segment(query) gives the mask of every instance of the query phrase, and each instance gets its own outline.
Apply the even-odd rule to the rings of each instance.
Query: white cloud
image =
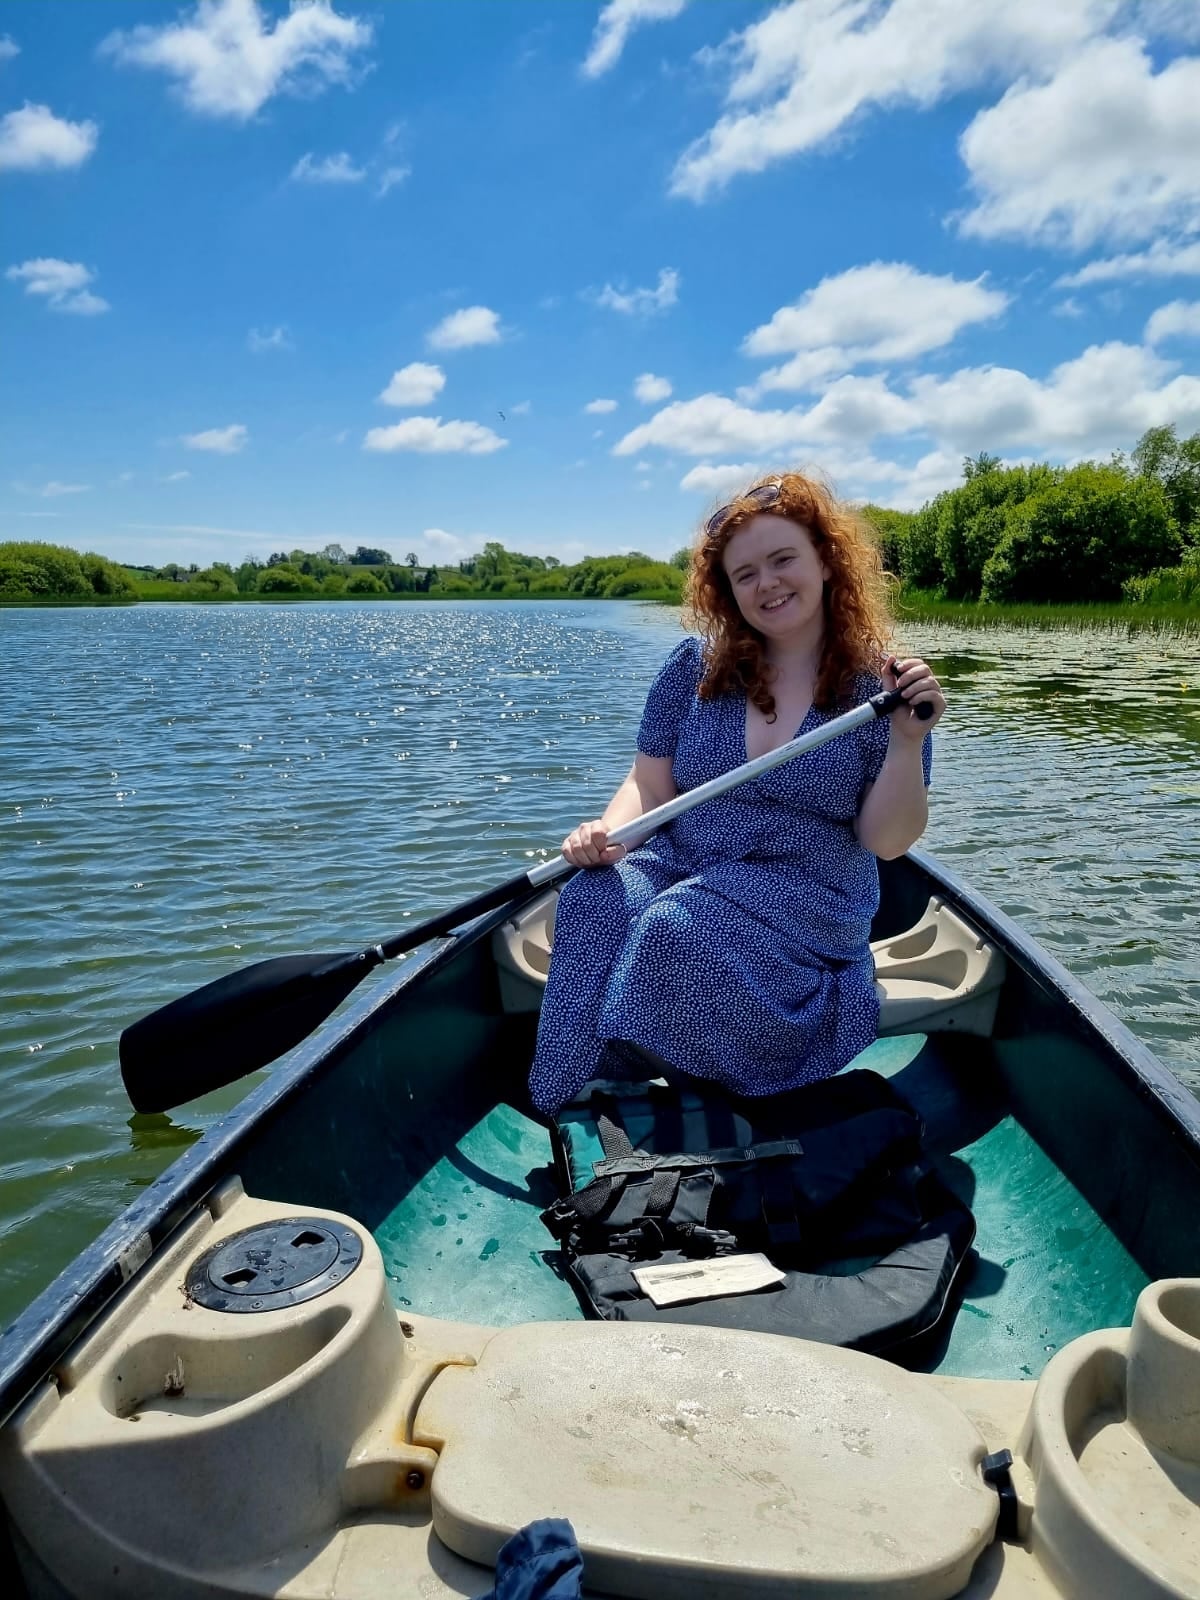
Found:
[[[1004,5],[947,0],[796,0],[776,7],[707,57],[711,62],[732,67],[725,114],[678,159],[672,178],[672,191],[700,201],[739,174],[761,171],[779,160],[822,146],[870,108],[911,105],[927,109],[948,95],[975,85],[1028,72],[1044,74],[1073,53],[1115,14],[1120,0],[1005,0]]]
[[[670,397],[672,393],[672,385],[667,378],[644,372],[636,378],[633,387],[634,396],[643,404],[655,404]]]
[[[451,313],[427,334],[427,343],[434,349],[453,349],[500,343],[502,336],[498,314],[485,306],[473,306]]]
[[[1141,40],[1122,38],[1093,41],[1046,84],[1018,83],[993,107],[978,114],[963,135],[959,146],[980,202],[961,221],[964,232],[983,238],[1007,237],[1083,249],[1103,239],[1140,240],[1195,216],[1200,196],[1200,57],[1175,59],[1157,73]]]
[[[257,0],[199,0],[193,12],[170,24],[140,26],[111,33],[100,48],[120,63],[163,71],[175,79],[185,103],[197,113],[243,121],[253,117],[274,94],[314,95],[331,84],[347,85],[354,80],[354,59],[372,40],[372,25],[365,20],[339,14],[328,0],[294,4],[270,26]]]
[[[419,362],[413,362],[394,372],[390,382],[378,397],[383,403],[399,407],[419,406],[429,404],[444,388],[446,379],[443,370],[436,365]]]
[[[587,403],[583,408],[584,414],[599,415],[613,413],[618,407],[618,401],[608,398],[597,398]]]
[[[584,75],[591,78],[599,77],[616,65],[632,30],[646,23],[672,19],[682,12],[688,0],[608,0],[597,21],[589,52],[581,68]]]
[[[95,273],[83,264],[63,261],[55,258],[36,258],[8,268],[5,275],[9,280],[23,282],[26,294],[44,298],[51,310],[78,315],[97,315],[110,309],[108,303],[85,287],[94,280]]]
[[[286,327],[280,325],[269,331],[264,331],[253,327],[249,332],[247,338],[247,348],[254,353],[263,353],[273,351],[291,351],[294,347]]]
[[[761,474],[762,469],[757,463],[739,463],[717,464],[704,462],[689,470],[680,481],[679,487],[682,491],[698,493],[714,497],[729,495],[750,484]]]
[[[22,109],[7,113],[0,121],[0,170],[34,170],[77,167],[87,160],[95,148],[98,138],[98,126],[92,121],[72,122],[56,117],[48,106],[26,102]]]
[[[44,485],[38,492],[45,498],[54,498],[86,492],[90,490],[91,485],[85,484],[63,482],[52,480]]]
[[[798,352],[798,359],[763,375],[761,388],[807,388],[840,367],[844,371],[862,362],[884,362],[909,359],[948,344],[965,327],[997,318],[1009,305],[1009,295],[985,286],[982,279],[966,280],[924,273],[905,263],[876,261],[824,279],[792,305],[777,310],[770,321],[749,333],[742,348],[750,356],[770,356]]]
[[[0,36],[0,62],[9,60],[20,54],[20,48],[9,35]]]
[[[1076,318],[1084,315],[1084,308],[1075,297],[1069,296],[1063,300],[1055,304],[1051,309],[1053,315],[1066,318]]]
[[[1166,339],[1182,337],[1200,337],[1200,301],[1192,302],[1176,300],[1157,309],[1150,317],[1146,325],[1144,337],[1147,344],[1155,345]]]
[[[762,411],[714,393],[671,404],[616,442],[613,455],[633,455],[650,448],[697,458],[737,456],[760,460],[791,458],[799,451],[817,453],[831,472],[841,450],[854,449],[854,472],[860,480],[866,472],[863,454],[873,438],[929,439],[933,453],[955,458],[981,450],[1026,450],[1036,455],[1075,459],[1126,447],[1149,427],[1175,421],[1183,432],[1200,427],[1200,377],[1178,372],[1177,367],[1145,347],[1113,342],[1092,346],[1039,379],[1015,369],[992,366],[964,368],[947,376],[921,375],[894,391],[882,376],[841,378],[812,407]]]
[[[191,475],[190,471],[186,469],[182,469],[168,474],[162,477],[159,481],[163,483],[170,483],[184,481],[190,479]]]
[[[945,445],[969,454],[981,449],[1028,448],[1039,453],[1064,452],[1079,456],[1126,447],[1149,427],[1176,421],[1184,431],[1200,425],[1200,377],[1173,374],[1174,366],[1145,348],[1115,342],[1088,347],[1081,355],[1057,366],[1045,379],[1035,379],[1018,370],[995,367],[968,368],[943,378],[926,376],[913,380],[909,396],[919,427]]]
[[[1134,20],[1139,27],[1144,27],[1147,32],[1190,42],[1200,42],[1200,10],[1193,0],[1134,0]]]
[[[740,399],[752,401],[765,391],[780,390],[801,392],[818,389],[835,373],[844,373],[854,363],[846,350],[834,347],[824,347],[818,349],[802,351],[780,366],[764,370],[755,384],[742,387],[737,392]]]
[[[532,409],[532,403],[528,400],[524,400],[508,408],[508,415],[526,415],[530,413]]]
[[[112,482],[113,486],[122,485],[134,480],[135,474],[131,471],[122,471]]]
[[[1177,276],[1200,276],[1200,242],[1183,244],[1165,238],[1156,240],[1144,251],[1124,254],[1091,262],[1075,272],[1058,278],[1056,287],[1084,287],[1094,283],[1131,279],[1162,278]]]
[[[890,389],[884,377],[845,376],[831,385],[804,417],[806,437],[815,440],[859,441],[883,435],[901,435],[912,431],[916,420],[910,402]]]
[[[224,427],[205,430],[189,435],[182,436],[181,442],[190,449],[223,454],[239,453],[245,446],[248,441],[248,430],[245,425],[239,423]]]
[[[710,392],[687,401],[674,401],[648,421],[628,432],[612,449],[615,456],[631,455],[650,446],[697,457],[741,451],[775,452],[791,448],[807,438],[802,411],[765,411],[744,407],[724,396]]]
[[[459,536],[441,528],[431,528],[423,531],[422,538],[440,548],[463,548],[466,542]]]
[[[489,454],[505,447],[508,442],[489,428],[472,421],[451,420],[443,423],[440,417],[413,417],[395,425],[370,429],[364,439],[363,448],[373,451],[386,452],[405,450],[423,453],[448,453]]]
[[[357,184],[367,178],[366,168],[355,166],[349,154],[343,151],[318,159],[310,152],[302,156],[292,168],[290,176],[293,181],[321,184]]]
[[[680,275],[676,269],[666,268],[660,270],[655,288],[636,288],[630,291],[619,290],[608,284],[595,296],[597,304],[627,315],[651,315],[668,309],[677,303]]]
[[[382,198],[393,188],[404,182],[411,173],[411,167],[406,164],[393,164],[385,167],[379,174],[376,184],[376,196]]]

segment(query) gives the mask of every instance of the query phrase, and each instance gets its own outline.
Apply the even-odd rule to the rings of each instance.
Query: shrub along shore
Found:
[[[1136,626],[1200,632],[1200,432],[1181,440],[1172,426],[1146,433],[1130,455],[1063,468],[1041,465],[1007,467],[987,453],[964,461],[963,482],[912,513],[868,504],[863,511],[877,532],[885,567],[899,579],[898,613],[904,619],[983,625]],[[666,563],[636,551],[563,565],[552,557],[527,556],[491,541],[481,552],[452,566],[422,567],[413,552],[397,563],[387,551],[361,546],[350,556],[337,544],[316,552],[282,551],[233,566],[128,568],[98,555],[40,543],[0,543],[0,604],[85,604],[175,600],[209,602],[322,599],[637,599],[679,604],[690,552],[682,548]]]

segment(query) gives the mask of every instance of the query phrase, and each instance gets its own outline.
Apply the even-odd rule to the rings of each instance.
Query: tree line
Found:
[[[1172,425],[1146,432],[1128,456],[1120,452],[1104,463],[1085,462],[1069,468],[1042,465],[1004,467],[997,457],[984,453],[964,461],[964,483],[935,497],[916,513],[870,505],[864,509],[879,533],[884,563],[906,588],[930,592],[950,600],[1013,603],[1200,601],[1200,431],[1182,440]]]
[[[1149,429],[1130,453],[1068,467],[1005,465],[986,452],[964,461],[963,482],[912,513],[869,504],[864,510],[879,535],[884,564],[906,588],[957,601],[1036,603],[1121,600],[1200,605],[1200,431],[1182,439],[1173,425]],[[423,567],[413,551],[397,562],[387,550],[359,545],[351,555],[334,542],[313,553],[295,549],[231,564],[125,568],[101,556],[38,543],[0,543],[0,599],[316,597],[531,597],[642,598],[678,602],[690,554],[684,547],[666,563],[637,550],[565,564],[553,557],[521,554],[493,541],[457,564]]]

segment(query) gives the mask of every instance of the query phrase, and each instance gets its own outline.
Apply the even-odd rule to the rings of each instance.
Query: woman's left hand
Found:
[[[939,683],[927,663],[918,658],[897,658],[893,656],[888,659],[883,672],[884,689],[900,688],[904,694],[905,704],[892,713],[890,719],[893,732],[916,741],[921,740],[935,725],[946,708],[946,701]],[[933,705],[933,715],[926,720],[919,719],[912,707],[922,702]]]

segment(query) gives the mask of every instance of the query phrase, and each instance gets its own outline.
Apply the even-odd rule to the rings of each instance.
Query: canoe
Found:
[[[1149,1050],[1021,929],[927,855],[881,863],[882,901],[872,940],[883,997],[880,1037],[862,1059],[919,1110],[940,1176],[972,1208],[978,1232],[956,1288],[962,1303],[946,1333],[905,1365],[831,1343],[699,1324],[586,1320],[539,1215],[553,1197],[548,1130],[528,1112],[524,1089],[552,935],[553,895],[533,892],[402,963],[295,1052],[152,1184],[0,1338],[0,1481],[9,1545],[0,1555],[8,1593],[35,1596],[477,1596],[491,1588],[496,1554],[514,1531],[541,1517],[568,1517],[582,1547],[589,1591],[637,1596],[1121,1597],[1200,1594],[1200,1107]]]

